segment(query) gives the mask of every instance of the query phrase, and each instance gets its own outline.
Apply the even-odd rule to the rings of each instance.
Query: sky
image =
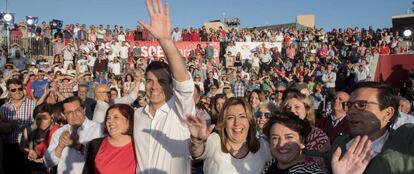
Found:
[[[294,23],[297,15],[312,14],[316,15],[316,26],[329,30],[333,28],[356,27],[367,27],[371,25],[375,28],[392,27],[391,17],[395,15],[405,14],[409,8],[413,6],[413,0],[204,0],[169,0],[172,25],[179,28],[201,27],[205,21],[236,17],[240,19],[241,23],[241,27],[249,27],[288,23]],[[145,21],[150,21],[145,6],[145,0],[7,0],[7,10],[16,14],[16,19],[22,19],[26,16],[39,16],[39,22],[55,19],[63,20],[65,24],[70,23],[92,24],[96,25],[103,24],[116,25],[121,25],[128,28],[135,28],[137,19],[141,19]],[[1,0],[0,11],[6,11],[6,0]]]

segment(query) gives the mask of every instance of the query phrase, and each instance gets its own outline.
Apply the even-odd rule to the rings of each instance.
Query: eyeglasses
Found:
[[[259,118],[264,115],[266,119],[267,118],[270,118],[271,117],[271,113],[269,112],[256,112],[255,115],[258,119]]]
[[[286,90],[275,90],[275,93],[282,93]]]
[[[23,91],[23,88],[21,87],[19,88],[10,89],[10,91],[14,93],[15,92],[18,90],[21,91]]]
[[[346,103],[347,106],[350,110],[354,105],[357,110],[361,110],[361,111],[366,109],[366,106],[369,104],[373,104],[381,106],[382,105],[378,103],[365,100],[357,100],[352,102],[350,101]]]
[[[84,109],[82,107],[78,107],[77,109],[70,111],[64,111],[64,115],[69,116],[74,114],[75,113],[81,113]]]

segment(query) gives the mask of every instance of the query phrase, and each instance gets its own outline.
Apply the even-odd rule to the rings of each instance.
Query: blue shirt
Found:
[[[45,90],[46,85],[48,84],[48,80],[46,79],[44,80],[35,80],[31,85],[30,89],[33,90],[34,90],[34,97],[36,98],[40,98],[43,94]]]

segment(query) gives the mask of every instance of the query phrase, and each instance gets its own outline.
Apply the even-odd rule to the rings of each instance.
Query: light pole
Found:
[[[32,40],[33,31],[35,28],[38,22],[38,17],[28,16],[25,17],[26,21],[27,27],[29,31],[29,58],[32,58],[33,47]]]
[[[14,14],[12,13],[6,12],[2,12],[0,15],[1,19],[0,20],[3,25],[6,25],[7,44],[7,53],[9,52],[10,46],[10,28],[9,26],[14,24]]]

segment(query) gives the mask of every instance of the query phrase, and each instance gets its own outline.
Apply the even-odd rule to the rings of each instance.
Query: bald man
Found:
[[[348,109],[346,105],[348,101],[350,96],[346,92],[340,91],[339,93],[338,91],[332,101],[332,112],[326,117],[322,118],[317,121],[316,126],[323,130],[326,134],[327,133],[330,139],[330,142],[334,142],[335,139],[340,135],[349,133],[349,129],[348,122],[346,117],[346,113]]]
[[[93,120],[100,123],[104,122],[105,115],[108,108],[113,104],[122,103],[127,104],[131,104],[137,99],[139,91],[139,84],[135,84],[135,86],[132,92],[128,95],[121,98],[113,99],[115,100],[110,100],[110,89],[108,85],[104,84],[97,84],[94,89],[95,98],[97,102],[96,106],[94,111]],[[137,81],[135,82],[141,82],[139,81],[135,80]],[[136,77],[138,77],[137,74]]]

